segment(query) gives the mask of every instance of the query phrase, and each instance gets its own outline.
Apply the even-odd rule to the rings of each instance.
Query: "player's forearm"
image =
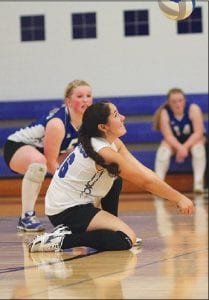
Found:
[[[177,137],[171,136],[164,136],[165,140],[170,146],[172,148],[176,150],[177,152],[178,150],[182,145],[176,138]]]
[[[135,166],[131,168],[130,168],[128,172],[122,173],[121,172],[122,177],[129,181],[133,183],[140,188],[155,195],[173,202],[176,203],[184,197],[181,193],[174,189],[164,181],[160,179],[160,177],[154,172],[150,169],[140,164],[135,164]],[[126,170],[128,170],[128,169],[127,167]]]
[[[151,193],[155,195],[168,200],[172,202],[176,203],[184,198],[185,196],[173,188],[164,181],[162,181],[157,175],[155,176],[154,176],[152,180],[148,181],[145,186],[145,189]]]
[[[189,150],[193,145],[203,140],[203,134],[201,133],[193,133],[187,140],[184,144],[183,144],[185,148]]]

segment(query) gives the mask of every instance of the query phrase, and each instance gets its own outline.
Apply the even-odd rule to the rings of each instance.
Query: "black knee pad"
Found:
[[[104,230],[100,229],[102,230],[97,230],[79,233],[74,233],[70,235],[66,235],[64,239],[62,249],[66,249],[76,247],[83,246],[90,247],[96,249],[100,251],[105,251],[110,250],[108,251],[121,250],[127,250],[131,248],[132,246],[132,242],[130,238],[124,233],[121,231],[113,231],[104,229]]]
[[[108,230],[99,230],[97,231],[98,235],[98,240],[97,238],[98,244],[98,250],[111,250],[109,251],[116,250],[127,250],[131,248],[132,246],[132,242],[130,238],[124,233],[121,231],[116,231],[116,232]]]

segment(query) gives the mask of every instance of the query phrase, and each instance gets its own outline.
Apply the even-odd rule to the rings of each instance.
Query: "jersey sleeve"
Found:
[[[99,152],[102,148],[107,147],[111,148],[112,149],[117,152],[117,148],[115,144],[114,143],[110,144],[104,139],[102,138],[92,138],[91,141],[93,147],[96,152]]]

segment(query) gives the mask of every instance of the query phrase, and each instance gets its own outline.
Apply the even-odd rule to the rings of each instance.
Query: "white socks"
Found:
[[[162,180],[164,180],[170,164],[170,160],[172,155],[172,151],[168,148],[164,146],[160,146],[157,151],[156,155],[155,164],[155,171]]]
[[[192,163],[194,178],[194,192],[200,193],[204,191],[204,176],[206,165],[206,155],[205,146],[202,144],[195,144],[191,149],[192,159]]]
[[[206,165],[206,155],[205,146],[202,144],[196,144],[191,148],[192,162],[193,173],[194,181],[194,192],[201,193],[204,191],[204,176]],[[170,160],[172,155],[172,151],[168,148],[164,146],[160,146],[157,151],[156,155],[155,164],[155,171],[159,176],[162,180],[164,180],[170,164]]]

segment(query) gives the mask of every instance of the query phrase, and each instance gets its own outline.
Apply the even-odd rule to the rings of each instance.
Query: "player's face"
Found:
[[[184,111],[185,105],[185,98],[183,94],[181,93],[174,93],[170,95],[168,102],[171,109],[174,113],[176,115],[182,115]]]
[[[69,107],[75,112],[83,115],[87,107],[91,105],[93,101],[92,92],[91,88],[88,86],[79,86],[75,88],[74,89],[72,93],[68,98],[68,100],[67,102]]]
[[[115,105],[111,104],[109,104],[110,106],[110,114],[108,118],[108,123],[104,125],[105,130],[104,130],[106,138],[108,138],[111,140],[113,140],[118,137],[122,136],[126,133],[126,129],[124,125],[125,118],[126,117],[119,113]]]

